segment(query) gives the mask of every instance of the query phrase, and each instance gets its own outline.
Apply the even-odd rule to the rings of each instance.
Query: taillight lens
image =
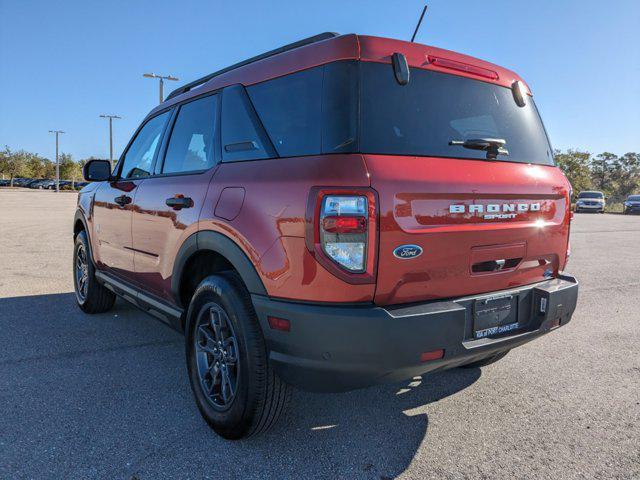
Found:
[[[328,195],[323,198],[320,213],[320,243],[324,252],[329,258],[348,271],[356,273],[365,271],[366,264],[368,233],[368,200],[366,196]]]

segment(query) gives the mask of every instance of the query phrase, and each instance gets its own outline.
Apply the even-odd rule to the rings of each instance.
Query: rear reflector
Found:
[[[365,216],[328,216],[323,218],[323,228],[326,232],[342,234],[355,233],[366,233],[367,223]]]
[[[460,71],[490,79],[497,80],[499,77],[498,73],[492,70],[487,69],[449,59],[432,56],[428,56],[428,61],[432,64],[439,67],[451,69]]]
[[[431,361],[443,358],[444,354],[444,349],[440,349],[428,352],[423,352],[420,357],[420,361],[423,362]]]
[[[286,319],[268,316],[268,322],[271,328],[271,329],[283,331],[288,332],[290,331],[290,321]]]

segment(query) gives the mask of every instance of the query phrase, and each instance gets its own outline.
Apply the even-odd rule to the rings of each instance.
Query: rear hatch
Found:
[[[372,178],[372,186],[379,194],[380,228],[378,277],[375,301],[380,304],[392,304],[439,298],[456,297],[505,289],[535,282],[556,273],[565,260],[568,233],[566,180],[557,168],[521,164],[452,159],[367,155],[365,159]],[[418,245],[423,253],[413,258],[397,258],[393,251],[403,245]]]
[[[412,67],[410,82],[404,86],[397,82],[389,65],[363,62],[361,68],[360,145],[371,179],[371,185],[378,193],[380,220],[376,304],[392,304],[484,293],[537,282],[557,274],[566,261],[569,226],[569,184],[559,169],[554,166],[551,148],[532,98],[527,94],[525,105],[517,105],[511,88],[489,82]],[[410,255],[402,255],[402,246],[418,246],[409,248]],[[486,146],[477,139],[489,140]]]

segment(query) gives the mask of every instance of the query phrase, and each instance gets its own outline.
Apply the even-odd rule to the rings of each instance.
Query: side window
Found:
[[[125,154],[121,171],[121,178],[140,178],[149,176],[155,154],[158,148],[165,125],[170,115],[170,112],[166,112],[153,118],[146,123],[138,133],[135,139]]]
[[[206,170],[213,166],[215,160],[214,147],[215,127],[218,96],[212,95],[185,104],[181,106],[174,124],[166,152],[162,173],[170,173]]]
[[[221,121],[222,161],[237,161],[262,159],[276,156],[274,149],[260,122],[244,88],[240,85],[234,85],[224,89],[222,97],[222,117]]]
[[[285,157],[317,154],[321,153],[322,95],[323,67],[318,67],[263,82],[247,88],[248,93],[259,116],[279,156]]]

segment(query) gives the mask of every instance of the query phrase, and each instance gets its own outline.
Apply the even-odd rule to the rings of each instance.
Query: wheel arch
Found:
[[[87,241],[89,252],[89,258],[93,265],[96,266],[95,260],[93,254],[93,250],[90,233],[89,227],[86,219],[82,210],[78,209],[75,214],[74,218],[73,237],[75,243],[76,238],[81,231],[84,231],[87,237]]]
[[[251,261],[241,248],[230,238],[218,232],[210,231],[201,231],[193,234],[185,240],[176,257],[171,280],[171,290],[174,298],[181,308],[186,309],[181,290],[189,262],[200,255],[209,253],[218,255],[236,271],[251,294],[267,295],[264,285]]]

